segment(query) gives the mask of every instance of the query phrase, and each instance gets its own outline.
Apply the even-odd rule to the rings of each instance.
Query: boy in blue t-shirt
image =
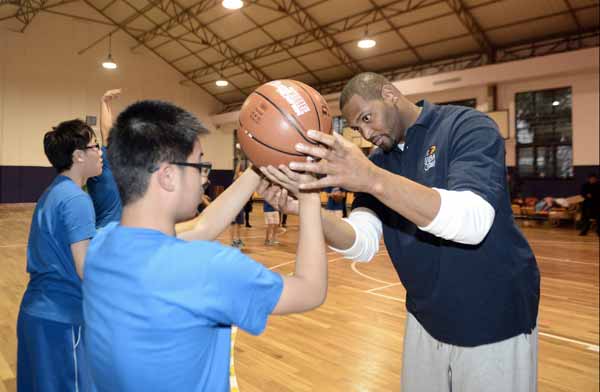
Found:
[[[27,249],[27,271],[31,277],[21,303],[18,320],[17,388],[19,392],[35,391],[68,392],[89,390],[87,367],[83,353],[84,341],[81,327],[83,323],[81,284],[84,260],[89,241],[96,232],[96,218],[91,199],[82,189],[87,179],[102,174],[102,154],[92,129],[81,120],[64,121],[44,136],[44,151],[58,175],[38,200],[32,219]]]
[[[205,209],[192,230],[175,237],[175,224],[195,216],[211,166],[202,160],[203,154],[199,136],[207,131],[191,114],[171,104],[157,101],[142,101],[132,105],[120,114],[111,132],[108,154],[123,203],[121,224],[112,223],[100,231],[91,242],[86,261],[86,278],[83,283],[87,354],[94,383],[98,391],[229,391],[230,328],[233,324],[253,334],[262,333],[270,314],[282,314],[306,311],[320,305],[325,299],[327,287],[327,262],[321,224],[319,194],[314,192],[295,195],[300,205],[300,231],[295,276],[283,276],[271,271],[234,249],[213,241],[230,223],[255,190],[264,192],[269,185],[250,167],[231,186]],[[303,182],[312,177],[303,176]]]

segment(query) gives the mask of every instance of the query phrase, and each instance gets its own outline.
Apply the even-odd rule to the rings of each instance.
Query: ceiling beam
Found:
[[[468,9],[463,4],[462,0],[446,0],[449,7],[453,10],[460,21],[464,26],[472,35],[475,40],[484,54],[488,56],[488,61],[492,63],[494,62],[494,48],[491,42],[477,21]]]
[[[423,58],[421,56],[417,51],[411,44],[404,36],[401,32],[400,29],[395,26],[390,19],[384,14],[386,13],[382,13],[383,18],[384,18],[387,23],[396,33],[401,40],[411,52],[419,62],[423,62]],[[375,0],[369,0],[370,4],[375,7],[377,7],[377,4],[373,1]]]
[[[148,42],[160,34],[161,31],[167,31],[181,23],[191,14],[197,16],[206,11],[212,8],[217,4],[218,0],[202,0],[176,13],[164,22],[147,31],[139,37],[139,42],[131,48],[133,50],[143,44]]]
[[[263,2],[269,0],[251,0],[248,2],[248,6],[255,6],[264,8],[272,10],[277,12],[281,15],[273,19],[263,25],[263,27],[280,21],[289,17],[289,16],[279,10],[279,9],[272,5],[270,7]],[[227,38],[227,41],[231,41],[248,34],[256,30],[256,26],[239,32]],[[224,15],[216,18],[210,22],[211,25],[218,22],[222,19],[230,15],[225,13]],[[316,6],[331,0],[318,0],[310,5],[312,7]],[[196,54],[200,54],[208,49],[200,49]],[[154,47],[158,47],[164,45],[169,42],[163,42]],[[183,56],[177,60],[182,60],[186,58],[186,56]],[[188,33],[182,33],[180,36],[187,34]]]
[[[355,61],[333,36],[324,29],[306,10],[298,4],[296,0],[272,0],[292,19],[300,25],[305,31],[311,35],[313,39],[321,44],[325,48],[354,74],[364,71],[363,67]]]
[[[90,0],[81,0],[86,4],[112,23],[117,26],[134,40],[138,40],[136,36],[132,32],[127,29],[127,26],[121,25],[115,20],[99,8]],[[219,102],[224,103],[221,99],[201,85],[195,81],[187,78],[185,73],[172,64],[159,53],[155,51],[151,48],[145,44],[144,45],[145,47],[162,60],[179,73],[185,77],[196,85]]]
[[[571,33],[567,35],[561,34],[546,38],[520,42],[497,48],[497,63],[517,60],[580,49],[587,47],[600,46],[600,30],[596,28],[588,31]],[[414,64],[386,71],[378,72],[393,81],[446,72],[465,69],[488,64],[485,55],[479,52],[451,58],[424,62],[419,64]],[[321,85],[314,86],[322,95],[341,91],[350,78],[325,83]],[[238,110],[242,102],[227,103],[225,107],[231,110]],[[409,51],[406,47],[403,51]]]
[[[583,28],[581,24],[578,19],[574,9],[573,8],[569,0],[563,0],[572,17],[573,20],[578,30],[582,32]]]
[[[524,24],[533,21],[541,20],[567,14],[569,11],[560,11],[555,13],[540,16],[526,20],[511,22],[493,27],[486,31],[487,32],[508,28]],[[426,42],[413,46],[415,50],[433,45],[464,38],[472,36],[470,32],[457,35],[446,37],[438,40]],[[412,49],[408,48],[402,48],[388,51],[369,57],[370,61],[382,57],[390,55],[396,55],[400,56],[405,53],[407,53]],[[397,26],[398,29],[409,27],[454,14],[451,10],[450,12],[433,17]],[[262,67],[270,67],[289,60],[290,59],[282,59],[263,64]],[[340,65],[334,65],[311,70],[315,72],[330,70]],[[582,10],[597,8],[599,5],[590,5],[575,9],[576,12]],[[306,73],[299,73],[292,75],[287,75],[288,78],[302,77]],[[386,33],[393,31],[393,27],[379,32]],[[203,81],[202,84],[214,83],[215,79],[211,80]],[[241,72],[227,75],[230,77],[234,77],[243,73]],[[246,87],[253,90],[259,84]],[[341,43],[342,45],[353,41],[348,40]],[[519,43],[516,42],[510,45],[515,45]],[[561,37],[564,35],[558,35]],[[552,36],[547,38],[553,38]]]
[[[286,50],[286,53],[294,60],[310,75],[318,82],[321,83],[321,79],[311,70],[299,59],[289,50]],[[276,38],[264,28],[265,27],[258,24],[249,14],[242,9],[241,11],[243,15],[253,23],[266,35],[273,41],[276,41]],[[233,77],[230,74],[229,77]],[[264,69],[264,64],[263,67]]]
[[[383,20],[383,14],[390,18],[417,10],[424,9],[444,2],[446,0],[422,0],[418,2],[406,1],[400,4],[396,3],[392,3],[382,6],[364,11],[350,16],[339,19],[328,24],[321,26],[322,30],[326,31],[330,34],[335,34],[364,27],[367,25]],[[280,53],[303,44],[315,42],[311,32],[306,31],[241,53],[244,58],[255,60],[268,56]],[[224,69],[235,66],[239,66],[242,61],[241,57],[226,57],[225,59],[211,64],[220,69]],[[208,74],[206,67],[200,67],[190,71],[189,76],[196,77]],[[497,2],[502,0],[491,0],[485,4]]]
[[[126,26],[140,17],[146,16],[144,15],[155,7],[154,4],[150,3],[140,10],[136,10],[135,12],[120,22],[120,26],[119,26],[108,33],[102,36],[86,47],[77,53],[81,55],[116,32],[121,29],[121,26]],[[118,0],[114,0],[99,10],[103,12]],[[127,29],[131,31],[136,31],[133,29],[129,28]]]
[[[175,0],[149,0],[153,3],[156,4],[158,8],[172,18],[179,14],[179,25],[198,38],[204,44],[210,47],[225,58],[236,57],[243,59],[239,65],[245,72],[260,83],[264,83],[272,79],[254,64],[251,59],[247,59],[224,40],[219,37],[209,28],[200,21],[197,16],[188,11]],[[222,69],[206,63],[202,61],[207,65],[203,65],[203,68],[211,68],[220,75],[222,73]],[[185,78],[194,79],[193,75],[187,73]]]
[[[23,25],[20,31],[22,33],[24,33],[26,29],[41,9],[43,9],[47,2],[47,0],[21,0],[14,3],[19,7],[14,15],[15,18]]]
[[[192,5],[187,8],[191,12],[197,16],[210,10],[217,5],[220,4],[220,0],[201,0],[201,1]],[[254,5],[274,11],[279,11],[278,8],[271,4],[264,4],[264,0],[246,0],[245,5],[250,6]],[[216,23],[230,15],[226,13],[210,21],[209,25]],[[173,23],[172,22],[181,16],[178,14],[162,23],[166,25]],[[167,40],[153,47],[156,49],[171,42],[171,40]],[[153,38],[153,29],[146,31],[149,35],[149,39]],[[187,34],[187,31],[174,38],[181,39],[181,37]],[[195,54],[199,54],[204,50],[211,49],[206,47],[205,49],[201,49]],[[136,45],[131,48],[132,51],[140,45]],[[236,35],[227,39],[230,40],[238,36]]]

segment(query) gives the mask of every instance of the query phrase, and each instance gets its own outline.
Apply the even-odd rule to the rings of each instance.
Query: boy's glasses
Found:
[[[203,176],[208,177],[212,168],[212,164],[209,162],[189,163],[191,162],[170,162],[170,163],[175,165],[182,166],[193,167],[199,170],[200,174]]]
[[[84,147],[84,149],[91,149],[98,150],[100,149],[100,145],[97,143],[95,144]]]

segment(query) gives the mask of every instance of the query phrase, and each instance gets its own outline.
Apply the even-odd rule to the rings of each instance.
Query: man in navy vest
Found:
[[[311,131],[308,136],[328,147],[300,144],[295,147],[298,151],[320,159],[311,162],[290,164],[290,169],[321,174],[322,178],[311,183],[297,185],[298,174],[285,167],[261,169],[272,181],[276,181],[288,191],[270,190],[265,197],[279,209],[289,213],[297,213],[297,204],[287,193],[295,194],[298,190],[331,187],[340,187],[356,193],[352,212],[346,220],[322,211],[324,235],[330,247],[353,261],[370,261],[378,251],[379,241],[382,235],[394,266],[406,290],[407,321],[405,330],[402,381],[402,391],[459,391],[463,392],[502,391],[535,391],[537,387],[537,318],[539,301],[540,275],[533,252],[513,220],[506,180],[504,142],[494,122],[482,112],[460,106],[438,106],[425,101],[414,104],[405,97],[384,77],[373,73],[361,73],[348,82],[340,96],[340,108],[349,125],[378,147],[368,159],[357,147],[337,134],[329,135]]]

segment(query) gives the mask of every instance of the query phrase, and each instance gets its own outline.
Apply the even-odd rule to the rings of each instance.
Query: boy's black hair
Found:
[[[93,130],[86,123],[79,119],[76,119],[62,122],[44,135],[43,141],[45,154],[52,165],[59,174],[71,168],[73,163],[73,152],[78,149],[85,150],[89,142],[93,140],[96,136]]]
[[[194,115],[170,103],[159,101],[147,100],[134,103],[125,109],[118,117],[110,133],[108,141],[108,157],[115,180],[117,184],[123,205],[136,201],[144,195],[147,189],[151,174],[162,162],[185,161],[192,152],[198,135],[209,132]]]

